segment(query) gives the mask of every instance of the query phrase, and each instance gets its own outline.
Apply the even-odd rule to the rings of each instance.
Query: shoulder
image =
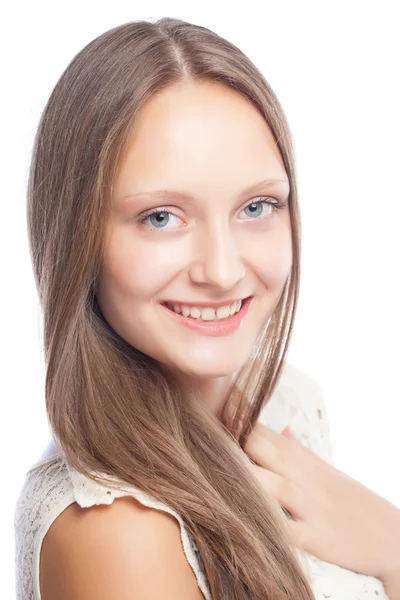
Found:
[[[260,420],[276,431],[281,432],[286,426],[290,426],[294,434],[301,443],[330,464],[334,463],[330,432],[329,417],[325,403],[323,386],[313,377],[291,364],[285,363],[278,383],[273,393],[262,410]]]
[[[91,572],[96,574],[94,583],[106,585],[101,579],[103,565],[106,563],[116,597],[124,598],[117,586],[124,583],[130,590],[131,582],[125,578],[132,571],[145,573],[145,567],[160,574],[158,579],[148,581],[147,595],[137,594],[138,600],[152,597],[151,585],[168,585],[168,581],[161,580],[162,568],[167,569],[167,573],[176,574],[176,585],[181,585],[187,598],[209,598],[208,585],[200,555],[180,515],[167,506],[137,489],[110,490],[107,484],[103,485],[94,482],[71,467],[60,455],[36,465],[29,470],[18,500],[15,514],[16,569],[17,597],[68,600],[91,599],[84,591],[93,584],[90,580],[77,581],[73,574],[85,576],[79,569],[79,564],[87,564],[86,578]],[[112,593],[103,595],[96,588],[93,592],[95,598],[114,597]],[[58,568],[62,564],[70,565],[71,576]],[[77,589],[63,586],[63,575]],[[130,558],[124,562],[117,557],[122,554]],[[171,594],[178,598],[180,594],[173,587]],[[194,593],[185,591],[189,581]],[[136,578],[136,586],[140,586],[141,580]],[[128,562],[130,566],[125,574],[124,569]],[[84,590],[79,597],[78,592],[80,588]]]
[[[286,362],[282,371],[279,385],[283,387],[294,387],[299,393],[305,390],[309,393],[312,389],[317,395],[321,394],[322,390],[320,383],[311,375],[300,369],[293,364]]]
[[[288,417],[301,411],[309,416],[317,415],[319,418],[325,410],[325,405],[322,388],[318,382],[313,378],[290,363],[285,363],[276,387],[265,407],[266,413],[270,412],[272,417],[278,415],[284,420]]]
[[[51,525],[43,541],[40,559],[40,584],[42,600],[49,600],[53,598],[83,600],[117,597],[121,600],[135,598],[146,600],[162,597],[166,599],[188,599],[199,600],[203,598],[192,569],[187,560],[182,546],[180,525],[173,515],[145,506],[130,495],[113,500],[111,505],[96,505],[84,509],[75,502],[66,508]]]
[[[31,467],[26,473],[24,481],[18,496],[15,508],[15,526],[17,534],[21,534],[22,542],[24,537],[28,537],[27,532],[31,530],[39,530],[50,513],[54,510],[56,505],[62,506],[64,502],[70,502],[73,497],[69,474],[64,460],[59,456],[55,456]]]
[[[74,501],[74,496],[70,478],[65,462],[59,455],[36,464],[27,471],[15,505],[14,516],[14,522],[16,598],[38,598],[38,556],[42,540],[50,524],[63,509]]]

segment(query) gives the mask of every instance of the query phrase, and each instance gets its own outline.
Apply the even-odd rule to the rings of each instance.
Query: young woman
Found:
[[[53,90],[39,124],[30,170],[28,220],[31,254],[44,317],[44,343],[47,367],[46,405],[56,450],[31,468],[16,509],[17,598],[68,599],[258,599],[367,598],[385,597],[382,565],[374,555],[367,571],[351,572],[351,554],[343,567],[303,553],[307,548],[296,544],[295,527],[307,510],[305,474],[322,473],[323,457],[330,461],[324,408],[315,384],[285,363],[299,292],[300,260],[300,221],[291,135],[282,108],[262,74],[239,49],[206,28],[166,17],[154,23],[134,22],[112,29],[88,44],[72,61]],[[273,491],[274,476],[299,479],[285,494],[286,508]],[[278,433],[289,423],[304,441],[303,446]],[[287,460],[281,474],[275,451]],[[328,462],[323,476],[334,477]],[[380,540],[386,549],[391,537]]]

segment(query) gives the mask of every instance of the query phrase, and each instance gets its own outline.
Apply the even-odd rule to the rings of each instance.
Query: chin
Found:
[[[213,379],[217,379],[233,375],[237,370],[237,368],[232,368],[231,370],[223,369],[216,370],[218,369],[203,371],[186,371],[185,374],[190,377],[197,380],[202,381],[207,381]]]
[[[195,379],[201,380],[205,380],[230,376],[237,372],[245,363],[248,357],[246,357],[244,361],[239,361],[231,356],[230,360],[220,361],[216,360],[200,361],[196,361],[191,364],[187,360],[179,366],[175,364],[175,368],[186,375]]]

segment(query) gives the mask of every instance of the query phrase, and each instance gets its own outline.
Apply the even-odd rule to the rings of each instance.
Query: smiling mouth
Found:
[[[190,307],[194,314],[184,314],[181,307],[186,305],[178,305],[180,311],[174,310],[174,304],[167,302],[162,302],[161,305],[165,307],[169,311],[184,318],[203,323],[215,323],[228,321],[232,319],[242,311],[244,307],[252,298],[252,295],[236,302],[236,309],[232,314],[228,314],[218,317],[217,310],[211,307],[202,308],[204,307]]]

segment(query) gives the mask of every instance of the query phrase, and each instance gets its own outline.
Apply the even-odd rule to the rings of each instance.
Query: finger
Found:
[[[264,437],[271,443],[275,445],[279,448],[286,450],[293,448],[293,446],[290,442],[297,442],[296,450],[298,446],[302,451],[307,452],[307,448],[302,445],[292,431],[288,425],[281,433],[279,433],[264,424],[260,420],[254,424],[251,434],[260,435]],[[310,452],[314,457],[315,455]]]
[[[251,464],[251,468],[258,481],[259,481],[269,497],[273,497],[282,507],[289,511],[294,518],[301,519],[304,514],[306,503],[306,499],[303,492],[294,484],[283,477],[260,466]]]
[[[320,466],[321,459],[299,444],[287,439],[282,435],[270,429],[263,424],[258,422],[254,427],[250,434],[244,447],[245,453],[249,456],[259,465],[276,473],[306,489],[311,483]]]
[[[272,443],[283,452],[295,452],[296,457],[300,451],[302,454],[307,456],[317,462],[321,462],[321,458],[318,456],[308,448],[303,445],[297,438],[288,425],[280,434],[259,421],[258,420],[254,426],[250,435],[255,434],[264,436],[266,440],[270,441]],[[294,448],[292,442],[295,442]]]
[[[296,443],[298,447],[300,447],[302,452],[306,454],[311,458],[313,458],[319,461],[320,457],[318,456],[308,448],[302,445],[300,441],[289,426],[287,426],[280,434],[289,440],[292,441]]]
[[[293,441],[298,441],[292,430],[291,430],[289,426],[288,426],[282,431],[282,435]]]
[[[306,522],[302,521],[296,521],[288,519],[287,518],[286,523],[290,537],[296,547],[307,552],[314,553],[315,549],[312,544],[312,537],[310,534],[310,529]]]
[[[318,456],[308,448],[302,445],[300,441],[289,426],[287,426],[280,434],[289,440],[292,441],[296,443],[298,447],[300,447],[303,453],[307,454],[310,458],[314,458],[315,459],[320,460],[320,457]]]

